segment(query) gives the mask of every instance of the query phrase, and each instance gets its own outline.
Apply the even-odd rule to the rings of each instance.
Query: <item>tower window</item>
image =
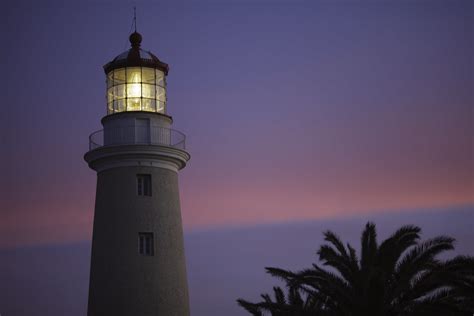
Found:
[[[140,255],[149,256],[153,256],[154,254],[154,250],[153,233],[145,232],[140,232],[139,235],[139,253]]]
[[[147,174],[138,174],[137,177],[137,194],[143,196],[150,196],[152,195],[151,182],[151,175]]]

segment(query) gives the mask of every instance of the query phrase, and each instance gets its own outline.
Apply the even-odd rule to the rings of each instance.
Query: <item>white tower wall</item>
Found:
[[[124,112],[105,117],[102,121],[104,128],[104,145],[86,153],[85,158],[91,168],[97,171],[97,186],[93,233],[88,311],[88,316],[110,315],[119,316],[189,316],[189,304],[178,184],[178,170],[184,167],[190,156],[186,151],[172,146],[163,131],[170,131],[171,118],[162,114],[141,112]],[[141,233],[153,234],[153,255],[144,255],[139,253],[139,237]],[[137,194],[137,179],[138,175],[146,175],[151,177],[151,196],[145,196]],[[149,122],[149,143],[142,142],[145,133],[140,133],[143,121]]]

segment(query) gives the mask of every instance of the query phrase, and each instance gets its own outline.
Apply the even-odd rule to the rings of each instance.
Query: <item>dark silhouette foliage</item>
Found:
[[[321,264],[313,264],[311,268],[296,272],[270,267],[266,268],[267,273],[284,281],[287,288],[287,295],[280,287],[274,287],[274,298],[267,294],[262,294],[263,302],[252,303],[242,299],[237,300],[238,304],[253,315],[294,316],[318,315],[331,316],[423,316],[434,315],[455,316],[474,315],[474,256],[458,256],[452,259],[444,260],[439,259],[439,255],[446,251],[454,249],[454,239],[447,236],[440,236],[424,241],[420,241],[421,228],[414,226],[403,226],[380,244],[378,244],[375,224],[369,222],[362,233],[361,240],[360,259],[351,244],[345,245],[335,233],[327,230],[324,234],[326,243],[321,246],[317,253]]]

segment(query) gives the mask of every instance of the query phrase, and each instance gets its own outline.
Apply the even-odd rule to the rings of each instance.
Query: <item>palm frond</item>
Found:
[[[381,267],[385,271],[388,273],[392,273],[395,266],[397,262],[405,251],[412,246],[416,245],[416,244],[420,237],[419,235],[421,231],[419,227],[411,225],[406,225],[399,229],[387,239],[381,243],[378,250],[377,257],[377,265]]]
[[[343,254],[340,254],[335,251],[335,249],[328,245],[322,245],[318,251],[319,258],[322,263],[327,266],[330,266],[336,269],[341,275],[343,277],[349,282],[353,281],[358,270],[356,265],[357,263],[354,264],[350,258],[347,253]]]
[[[375,224],[368,222],[362,234],[361,241],[361,258],[360,265],[362,270],[366,270],[371,266],[374,261],[377,251],[377,239],[376,241],[377,236],[376,231]]]
[[[431,267],[435,262],[434,260],[437,255],[444,251],[450,250],[454,249],[454,245],[455,239],[447,236],[440,236],[428,240],[420,244],[412,249],[400,260],[395,269],[395,273],[402,277],[403,277],[403,273],[411,272],[407,277],[411,278],[416,273],[425,268]]]

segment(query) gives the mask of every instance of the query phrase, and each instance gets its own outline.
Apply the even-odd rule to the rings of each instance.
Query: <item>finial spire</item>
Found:
[[[134,31],[137,32],[137,28],[136,17],[136,6],[134,6]]]
[[[139,48],[142,40],[142,35],[137,32],[136,19],[136,8],[134,5],[134,16],[133,21],[134,29],[134,33],[131,34],[129,38],[132,48]]]

